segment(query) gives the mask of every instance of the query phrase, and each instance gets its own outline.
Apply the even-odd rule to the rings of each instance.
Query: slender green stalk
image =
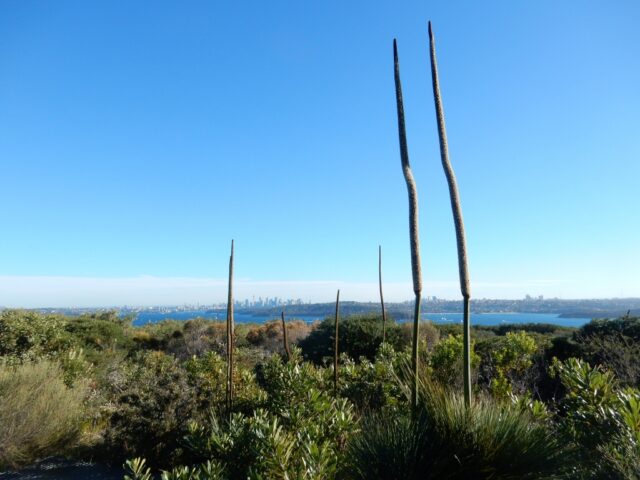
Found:
[[[287,358],[288,361],[292,360],[291,359],[291,352],[289,347],[288,338],[288,334],[285,320],[284,311],[283,312],[282,310],[281,315],[283,334],[283,340],[284,348]]]
[[[383,326],[382,339],[382,343],[384,344],[386,340],[386,314],[383,295],[382,278],[382,260],[381,247],[379,244],[379,286],[380,296],[382,315]]]
[[[454,171],[449,158],[445,121],[439,83],[434,37],[430,21],[428,26],[430,45],[430,54],[433,90],[437,121],[442,165],[448,184],[451,204],[456,234],[459,270],[460,286],[464,302],[463,323],[464,356],[463,364],[464,398],[467,405],[471,404],[471,377],[470,354],[470,285],[464,224],[457,183]]]
[[[412,172],[409,161],[405,127],[404,110],[400,77],[400,72],[397,49],[397,43],[395,39],[393,43],[394,57],[394,72],[396,96],[400,150],[402,168],[408,192],[409,206],[409,219],[412,273],[413,279],[413,288],[415,296],[415,305],[413,331],[412,360],[413,381],[412,386],[412,406],[417,406],[418,376],[419,361],[418,353],[420,310],[422,285],[421,266],[419,246],[418,221],[418,200],[416,184]]]
[[[340,294],[340,290],[338,290],[337,293],[335,313],[335,322],[334,345],[334,391],[337,396],[338,386],[338,369],[339,347],[339,310]]]
[[[230,415],[233,399],[233,384],[234,362],[234,322],[233,299],[233,271],[234,249],[234,242],[232,239],[231,246],[231,251],[229,263],[228,299],[227,308],[227,387],[226,391],[227,409]]]

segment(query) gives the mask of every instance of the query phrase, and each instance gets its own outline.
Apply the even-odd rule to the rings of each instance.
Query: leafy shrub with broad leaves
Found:
[[[355,430],[356,424],[352,406],[346,399],[334,397],[326,387],[329,383],[323,371],[311,364],[301,362],[300,351],[294,347],[292,361],[284,363],[280,356],[273,356],[259,371],[260,383],[265,390],[264,408],[254,409],[251,414],[234,413],[229,417],[218,415],[213,411],[208,422],[189,422],[189,433],[184,441],[197,461],[190,467],[179,467],[171,472],[163,472],[163,478],[209,478],[200,472],[215,465],[215,475],[210,478],[247,479],[262,479],[287,478],[305,480],[317,480],[333,478],[344,461],[344,447],[350,436]],[[139,470],[138,476],[133,478],[143,479],[148,470],[135,463],[130,463],[130,470]]]
[[[374,363],[363,357],[358,363],[345,356],[340,359],[338,391],[340,396],[346,398],[356,407],[359,412],[367,414],[378,410],[394,410],[404,403],[404,396],[397,380],[398,367],[408,361],[408,353],[396,353],[390,345],[382,344]]]
[[[599,366],[593,367],[580,359],[571,358],[563,362],[556,361],[553,366],[554,373],[558,376],[565,389],[565,393],[558,406],[561,417],[560,426],[565,435],[578,445],[581,459],[579,472],[587,478],[637,478],[640,473],[640,392],[634,389],[618,387],[614,374]]]
[[[211,351],[199,357],[194,356],[184,363],[184,367],[188,375],[188,380],[193,389],[193,393],[198,405],[198,411],[203,412],[214,411],[219,417],[226,413],[226,360],[216,353]],[[263,405],[266,396],[263,390],[259,388],[254,372],[241,366],[237,366],[234,370],[234,399],[232,407],[234,412],[240,412],[249,414],[255,409]]]

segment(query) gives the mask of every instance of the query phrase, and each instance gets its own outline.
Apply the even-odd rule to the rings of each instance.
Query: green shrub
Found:
[[[442,385],[458,390],[462,388],[463,335],[451,335],[440,340],[434,347],[428,358],[430,370],[433,377]],[[471,366],[476,372],[480,359],[474,349],[474,341],[471,344]]]
[[[140,355],[111,374],[111,386],[112,404],[108,427],[105,433],[105,445],[106,451],[111,459],[123,461],[127,458],[143,456],[154,466],[164,467],[182,461],[181,440],[187,432],[187,421],[198,416],[196,395],[189,383],[187,373],[174,358],[159,352],[149,352]]]
[[[374,363],[363,357],[358,364],[344,355],[341,360],[338,391],[340,396],[346,398],[362,413],[370,413],[374,411],[396,409],[403,403],[404,397],[397,381],[397,374],[398,366],[406,362],[408,358],[406,354],[397,354],[390,345],[382,345]]]
[[[522,379],[532,366],[534,362],[534,356],[538,349],[534,338],[523,331],[515,333],[513,332],[507,332],[505,336],[501,338],[500,347],[493,352],[492,361],[494,373],[490,386],[492,392],[495,397],[505,399],[512,393],[514,384],[518,380]]]
[[[419,404],[414,420],[402,415],[395,417],[373,417],[364,424],[362,432],[352,440],[347,454],[350,461],[345,476],[354,479],[495,479],[535,479],[558,478],[570,461],[570,456],[551,430],[545,424],[534,421],[530,415],[503,403],[497,403],[488,398],[478,398],[468,409],[460,395],[450,393],[422,378],[420,382]]]
[[[582,326],[576,334],[577,337],[586,337],[594,335],[603,337],[615,334],[620,334],[630,338],[636,341],[640,341],[640,317],[622,317],[617,319],[595,319],[588,323]]]
[[[66,318],[58,315],[44,315],[34,311],[14,310],[0,311],[0,356],[16,358],[22,360],[31,360],[67,349],[70,345],[69,339],[65,332]]]
[[[227,413],[226,400],[226,360],[214,352],[209,352],[199,357],[193,357],[183,364],[188,376],[189,382],[193,389],[193,394],[198,406],[198,411],[203,412],[213,411],[220,417]],[[255,375],[252,371],[238,365],[234,370],[234,399],[232,407],[234,412],[249,414],[255,409],[263,405],[266,395],[258,386]]]
[[[258,409],[250,416],[235,414],[227,421],[218,422],[214,417],[206,429],[194,424],[188,440],[193,448],[215,465],[219,465],[226,478],[234,480],[255,479],[279,479],[322,480],[335,477],[337,466],[336,448],[329,441],[314,437],[307,430],[293,431],[284,425],[282,419],[269,414],[264,410]],[[187,470],[193,472],[202,467],[198,466]]]
[[[578,356],[593,365],[601,365],[614,373],[619,382],[627,386],[640,387],[640,363],[638,359],[640,355],[640,318],[634,317],[625,317],[614,320],[594,320],[582,327],[574,336],[576,350],[573,356]]]
[[[363,356],[373,361],[382,341],[382,319],[380,315],[374,314],[354,315],[340,319],[339,351],[356,360]],[[307,337],[299,341],[305,359],[318,363],[333,355],[334,342],[335,322],[334,318],[326,318]],[[396,350],[401,351],[408,345],[408,338],[404,335],[401,326],[388,319],[387,324],[387,343],[393,346]]]
[[[70,388],[65,384],[62,370],[57,364],[46,360],[42,360],[36,363],[25,363],[14,366],[0,365],[0,469],[25,465],[49,455],[62,453],[73,447],[79,438],[83,415],[83,402],[87,391],[84,385],[77,383],[74,388]]]
[[[275,355],[260,369],[258,378],[266,393],[264,408],[259,408],[246,415],[235,413],[228,419],[221,420],[214,414],[208,423],[191,423],[190,434],[187,438],[190,448],[201,461],[209,460],[221,466],[229,479],[268,479],[283,478],[316,480],[334,478],[339,465],[344,461],[343,447],[356,426],[352,407],[346,399],[336,398],[330,393],[330,379],[324,377],[325,371],[309,363],[302,363],[299,350],[294,348],[291,361],[284,363],[279,355]]]
[[[218,463],[209,461],[195,468],[183,467],[176,467],[169,471],[163,471],[160,477],[161,480],[226,480],[226,476],[222,467]],[[143,458],[138,457],[126,462],[124,466],[128,474],[124,476],[124,480],[152,480],[154,477],[150,469]]]
[[[561,431],[579,447],[581,471],[586,478],[637,478],[640,464],[640,391],[629,388],[623,389],[619,387],[613,374],[599,366],[593,368],[587,363],[578,359],[572,358],[564,362],[556,362],[553,366],[554,373],[558,376],[565,389],[565,394],[559,402],[560,424]]]
[[[126,330],[126,325],[112,319],[95,318],[88,316],[69,319],[65,326],[65,330],[73,337],[74,343],[82,348],[101,352],[118,348],[125,349],[132,349],[133,343]]]

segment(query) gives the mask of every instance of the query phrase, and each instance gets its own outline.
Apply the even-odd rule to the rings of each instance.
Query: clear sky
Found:
[[[392,68],[392,39],[398,37],[410,156],[419,191],[421,240],[425,295],[458,298],[455,239],[447,189],[440,163],[429,70],[426,21],[433,21],[452,161],[458,177],[468,237],[472,292],[475,297],[519,298],[527,294],[567,298],[640,296],[640,201],[640,2],[572,0],[453,2],[449,1],[359,2],[55,1],[3,0],[0,9],[0,305],[13,306],[205,303],[223,301],[230,240],[236,240],[238,296],[265,295],[330,302],[338,285],[345,300],[377,299],[377,247],[381,244],[390,301],[412,298],[406,190],[400,166]]]

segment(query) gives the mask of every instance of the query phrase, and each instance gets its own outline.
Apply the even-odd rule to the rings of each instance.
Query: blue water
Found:
[[[482,325],[517,324],[522,323],[546,323],[569,327],[579,327],[589,322],[591,318],[559,318],[559,314],[521,313],[489,313],[471,314],[471,324]],[[164,319],[186,320],[198,317],[222,321],[226,319],[225,313],[214,313],[202,310],[186,311],[165,313],[157,312],[140,312],[133,323],[138,326],[150,323],[156,323]],[[462,323],[462,313],[424,313],[421,318],[438,323]],[[236,312],[234,316],[235,323],[263,323],[280,317],[273,315],[253,315]],[[324,316],[299,315],[287,317],[287,320],[299,319],[308,322],[322,320]]]
[[[156,323],[166,319],[179,320],[188,320],[198,317],[213,320],[226,321],[226,313],[214,313],[201,310],[195,310],[193,311],[185,311],[165,313],[157,312],[140,312],[132,324],[136,326],[144,325],[150,323]],[[239,312],[234,312],[234,321],[237,323],[263,323],[270,320],[279,319],[281,317],[274,315],[264,315],[256,316]],[[324,316],[318,316],[298,315],[296,316],[286,317],[287,321],[297,319],[310,323],[325,318]]]
[[[553,324],[566,327],[579,327],[589,322],[592,318],[560,318],[558,314],[538,313],[487,313],[475,314],[471,313],[471,323],[477,325],[488,325],[486,326],[505,324],[540,323]],[[461,323],[463,317],[462,313],[427,313],[422,315],[422,319],[428,319],[436,323]]]

